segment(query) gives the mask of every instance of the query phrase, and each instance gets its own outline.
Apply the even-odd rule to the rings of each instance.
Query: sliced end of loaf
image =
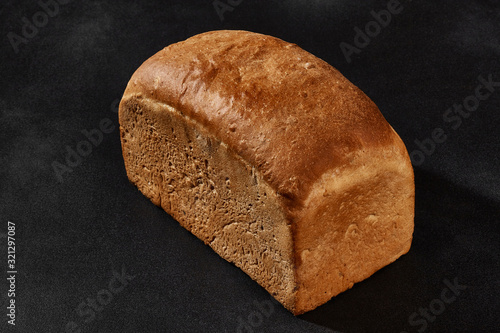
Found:
[[[291,227],[283,212],[276,194],[263,179],[259,172],[235,154],[222,142],[210,134],[199,124],[190,119],[171,106],[138,96],[130,96],[123,99],[120,106],[120,127],[123,153],[127,174],[131,182],[156,205],[160,206],[188,230],[211,247],[223,258],[239,267],[291,311],[295,312],[295,278],[293,259]]]

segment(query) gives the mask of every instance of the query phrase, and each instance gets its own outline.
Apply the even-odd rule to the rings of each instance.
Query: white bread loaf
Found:
[[[414,183],[412,166],[404,144],[370,99],[330,65],[298,47],[273,37],[244,31],[214,31],[201,34],[167,47],[146,61],[133,75],[127,87],[119,108],[120,129],[124,161],[129,180],[144,194],[225,259],[237,265],[295,315],[314,309],[409,251],[412,240],[414,209]]]

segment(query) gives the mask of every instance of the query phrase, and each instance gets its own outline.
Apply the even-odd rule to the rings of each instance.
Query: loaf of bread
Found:
[[[119,106],[120,131],[124,161],[129,180],[155,204],[161,207],[183,226],[228,261],[233,263],[263,287],[295,315],[314,309],[395,260],[409,250],[412,241],[414,210],[414,178],[409,156],[402,141],[371,100],[330,65],[295,45],[270,36],[243,31],[211,31],[166,47],[144,62],[132,76]]]

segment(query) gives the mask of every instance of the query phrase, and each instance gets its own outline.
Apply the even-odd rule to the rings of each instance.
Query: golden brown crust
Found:
[[[244,31],[213,31],[191,37],[185,41],[170,45],[150,58],[136,71],[127,87],[125,94],[138,94],[173,106],[189,117],[202,124],[238,154],[261,171],[268,183],[294,205],[299,205],[308,195],[311,185],[326,171],[345,164],[347,153],[383,146],[392,143],[394,133],[376,106],[368,97],[330,65],[295,45],[273,37]]]

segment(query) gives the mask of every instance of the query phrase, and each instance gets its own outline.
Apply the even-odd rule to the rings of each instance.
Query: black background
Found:
[[[500,6],[498,1],[401,1],[402,10],[347,62],[339,43],[354,44],[355,30],[374,20],[371,12],[386,9],[387,1],[269,1],[233,0],[232,10],[224,12],[222,21],[211,1],[73,1],[63,5],[46,22],[37,1],[4,1],[1,9],[0,98],[0,217],[2,271],[7,271],[6,226],[9,220],[16,224],[16,326],[7,325],[7,279],[1,278],[0,332],[64,332],[69,322],[74,322],[84,332],[238,332],[328,332],[332,330],[344,332],[499,332],[499,258],[500,168],[499,163],[500,85],[462,121],[446,122],[443,117],[452,105],[471,101],[480,76],[500,82]],[[314,311],[295,317],[273,302],[268,316],[254,303],[269,305],[270,295],[238,269],[223,260],[128,183],[121,156],[116,105],[132,73],[146,59],[164,47],[198,33],[220,29],[242,29],[268,34],[293,42],[336,67],[374,101],[413,154],[416,180],[416,210],[414,242],[408,254]],[[107,117],[114,128],[81,161],[58,179],[52,162],[64,164],[68,149],[85,146],[83,130],[94,130]],[[92,317],[77,312],[78,306],[105,294],[114,272],[125,271],[132,280]],[[445,142],[434,143],[434,151],[419,155],[416,140],[428,143],[436,127],[446,132]],[[446,280],[465,286],[451,303],[439,308],[441,295],[447,287]],[[35,19],[41,27],[14,47],[8,36],[23,36],[23,26]],[[429,319],[412,318],[412,313],[433,305],[439,314]]]

